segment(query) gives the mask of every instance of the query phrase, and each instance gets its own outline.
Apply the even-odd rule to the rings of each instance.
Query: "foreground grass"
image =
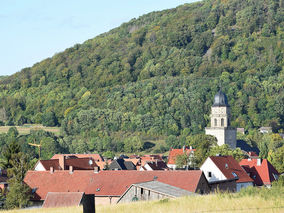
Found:
[[[244,194],[239,193],[235,194],[222,193],[202,196],[186,197],[175,199],[166,199],[158,201],[146,202],[140,202],[125,204],[102,206],[96,206],[96,213],[114,213],[118,212],[129,213],[143,213],[147,212],[148,213],[177,212],[181,213],[194,212],[198,213],[211,212],[248,212],[267,213],[271,212],[276,213],[284,212],[284,198],[282,193],[272,194],[254,193],[247,192]],[[5,213],[36,213],[34,212],[43,213],[82,213],[82,207],[74,207],[72,208],[44,209],[18,210],[5,211]]]

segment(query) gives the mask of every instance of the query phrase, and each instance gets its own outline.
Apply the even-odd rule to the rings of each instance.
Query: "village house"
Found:
[[[255,159],[250,158],[248,159],[242,159],[239,164],[242,166],[247,173],[253,180],[254,185],[257,186],[263,186],[271,187],[273,181],[278,180],[279,174],[278,172],[273,166],[267,159],[253,158]]]
[[[265,134],[272,133],[272,127],[260,127],[259,130],[260,133]]]
[[[147,171],[162,170],[169,170],[168,166],[167,165],[164,161],[158,160],[153,161],[155,162],[151,161],[146,161],[144,165],[140,167],[139,171]]]
[[[177,156],[185,154],[190,158],[190,157],[192,158],[194,157],[194,153],[196,150],[191,147],[189,148],[184,146],[182,149],[173,149],[171,148],[169,153],[167,166],[171,169],[175,170],[177,168],[176,164],[176,160]],[[195,166],[191,164],[193,163],[189,163],[190,165],[188,166]]]
[[[245,187],[252,186],[253,186],[253,181],[235,159],[231,156],[212,156],[207,158],[200,168],[204,173],[209,183],[212,187],[213,189],[217,187],[220,189],[224,190],[235,191],[240,191],[240,189]]]
[[[112,161],[109,166],[109,170],[136,170],[136,166],[131,162],[133,161],[127,161],[123,159],[116,159]]]
[[[168,198],[174,198],[184,196],[190,196],[195,195],[197,194],[177,187],[154,180],[153,181],[149,181],[140,183],[132,184],[129,188],[120,198],[117,202],[118,203],[124,203],[128,202],[144,200],[145,201]]]
[[[73,170],[75,171],[58,170],[52,171],[28,171],[25,177],[24,181],[31,189],[33,193],[31,199],[35,205],[41,205],[46,198],[48,192],[83,192],[87,195],[95,195],[95,204],[112,204],[117,203],[120,198],[132,184],[156,180],[163,183],[195,193],[203,194],[211,192],[207,181],[201,170],[181,171],[113,171],[99,171],[99,172],[87,170]]]
[[[90,157],[78,158],[76,156],[70,155],[67,156],[61,155],[57,159],[43,160],[39,160],[36,164],[34,170],[37,171],[49,171],[50,169],[57,170],[69,170],[70,167],[75,170],[94,170],[95,168],[99,169],[99,167],[96,163],[93,158]]]

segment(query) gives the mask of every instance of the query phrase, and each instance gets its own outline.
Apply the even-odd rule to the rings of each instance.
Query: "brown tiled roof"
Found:
[[[70,174],[69,171],[55,171],[53,174],[48,171],[28,171],[24,180],[25,183],[32,189],[36,189],[34,200],[44,200],[48,192],[84,192],[87,194],[94,194],[97,196],[121,196],[125,191],[129,187],[134,183],[138,183],[148,181],[152,181],[156,176],[158,181],[177,187],[193,192],[196,192],[199,181],[202,175],[202,171],[198,170],[186,171],[138,171],[134,170],[130,171],[100,171],[99,173],[95,173],[92,171],[84,170],[86,171],[76,170]]]
[[[65,165],[68,166],[73,166],[73,169],[76,170],[92,170],[95,168],[93,167],[98,167],[98,166],[95,161],[91,158],[67,158],[69,159],[65,159]],[[90,159],[92,162],[92,164],[89,163]]]
[[[39,163],[41,163],[45,169],[46,170],[50,170],[50,167],[53,167],[55,171],[56,170],[60,170],[61,169],[59,165],[59,160],[57,159],[52,159],[48,160],[39,160]]]
[[[139,158],[143,161],[146,161],[157,160],[155,159],[159,160],[163,160],[162,157],[162,155],[161,155],[155,154],[157,155],[145,155]]]
[[[168,164],[175,164],[176,157],[179,155],[183,155],[185,153],[188,155],[189,154],[193,151],[196,151],[196,149],[193,149],[185,148],[185,150],[181,149],[171,149],[169,153],[168,162]]]
[[[90,157],[94,159],[96,161],[104,161],[103,157],[99,154],[56,154],[50,159],[59,159],[61,156],[70,157],[74,156],[78,158],[90,158]]]
[[[249,160],[247,159],[242,159],[239,164],[245,169],[247,173],[250,173],[250,177],[253,178],[255,184],[260,186],[266,184],[271,184],[274,180],[275,182],[275,175],[279,175],[278,171],[273,167],[267,159],[263,159],[261,163],[261,165],[257,165],[257,159],[253,159]]]
[[[155,162],[151,161],[152,162],[147,162],[148,165],[154,170],[164,170],[169,169],[167,165],[164,161],[159,161]]]
[[[84,193],[82,192],[48,192],[43,204],[42,208],[53,208],[64,207],[79,206],[83,197]]]
[[[140,163],[140,159],[134,158],[131,158],[127,159],[123,159],[126,161],[130,161],[136,166]]]
[[[246,172],[232,156],[213,156],[209,157],[220,170],[224,175],[227,179],[233,179],[236,177],[232,174],[235,173],[238,177],[236,178],[238,178],[236,182],[238,183],[245,182],[253,182],[253,180],[248,176]]]

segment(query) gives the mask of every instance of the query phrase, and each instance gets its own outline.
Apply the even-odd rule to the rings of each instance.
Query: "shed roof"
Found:
[[[51,208],[64,207],[79,206],[83,197],[84,193],[82,192],[48,192],[42,207],[45,208]]]

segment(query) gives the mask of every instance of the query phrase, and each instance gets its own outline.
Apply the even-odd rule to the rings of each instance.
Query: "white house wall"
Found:
[[[39,162],[36,166],[34,170],[37,171],[45,171],[47,170],[43,167],[42,163]]]
[[[207,158],[206,160],[200,168],[200,170],[202,170],[208,182],[212,182],[216,181],[225,180],[227,179],[219,169],[210,158]],[[211,173],[211,179],[208,174],[210,171]]]

